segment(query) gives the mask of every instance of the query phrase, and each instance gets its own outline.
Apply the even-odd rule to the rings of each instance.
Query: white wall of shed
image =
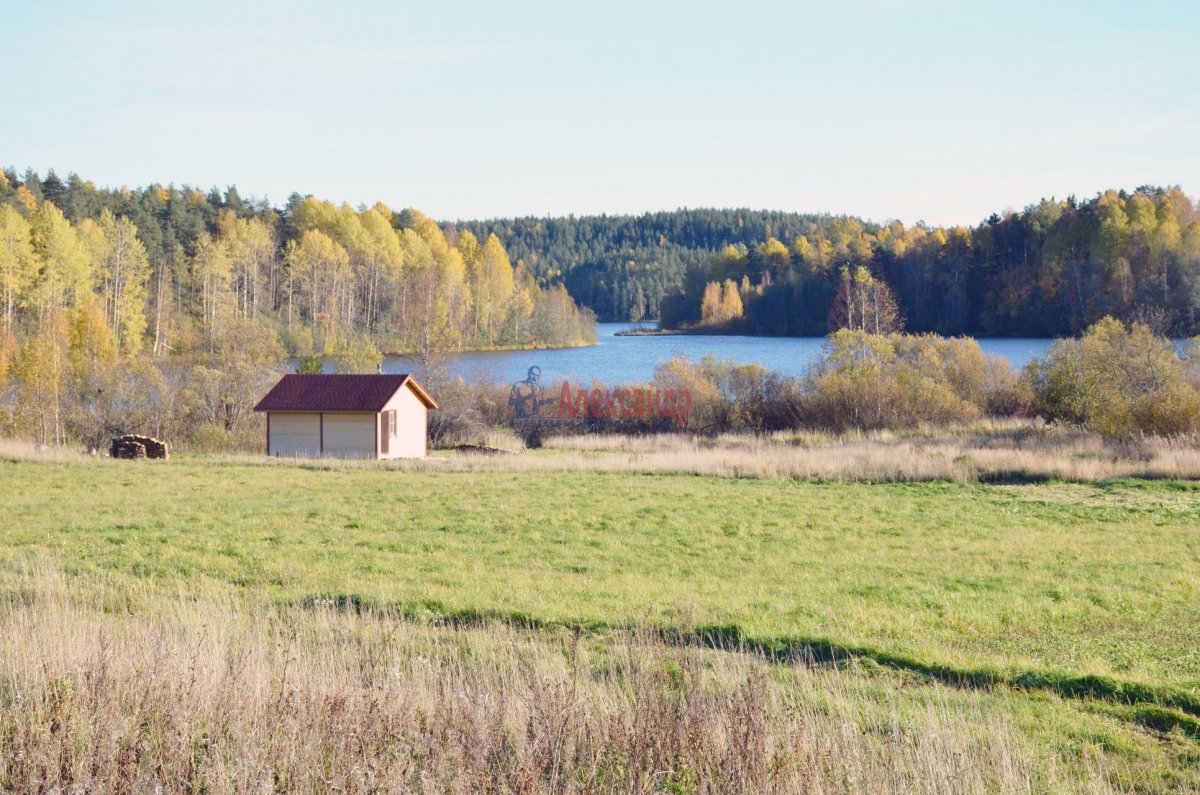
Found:
[[[384,411],[393,410],[397,411],[396,435],[390,439],[389,452],[382,458],[401,458],[424,457],[427,453],[427,440],[428,408],[407,385],[395,394],[384,407]]]

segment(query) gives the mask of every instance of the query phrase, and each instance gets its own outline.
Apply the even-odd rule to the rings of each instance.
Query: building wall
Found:
[[[382,458],[424,457],[427,453],[427,435],[428,409],[411,389],[406,386],[397,392],[384,408],[384,411],[393,410],[397,411],[396,435],[390,438],[388,444],[389,452]],[[381,434],[386,424],[381,421]]]
[[[337,458],[376,458],[376,415],[372,413],[324,413],[324,455]]]
[[[320,455],[320,415],[315,413],[284,413],[272,412],[268,414],[269,432],[268,454],[273,455],[293,457],[316,457]]]

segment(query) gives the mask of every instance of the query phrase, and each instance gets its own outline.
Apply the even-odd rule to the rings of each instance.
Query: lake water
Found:
[[[673,357],[695,360],[707,355],[743,363],[755,363],[787,375],[802,376],[819,355],[825,341],[824,337],[766,337],[699,335],[615,336],[617,332],[634,326],[624,323],[602,323],[597,325],[598,345],[582,348],[463,353],[452,356],[450,372],[469,380],[486,380],[505,383],[524,379],[530,366],[540,366],[543,379],[552,382],[566,378],[574,382],[589,383],[596,379],[609,384],[642,382],[651,378],[657,365]],[[983,352],[1006,358],[1015,369],[1045,353],[1053,339],[979,339]],[[413,361],[404,357],[387,357],[383,368],[386,373],[410,372],[417,369]]]

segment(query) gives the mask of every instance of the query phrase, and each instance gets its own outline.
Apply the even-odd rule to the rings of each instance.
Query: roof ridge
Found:
[[[375,413],[381,410],[397,392],[407,384],[427,408],[438,409],[437,403],[409,373],[382,374],[378,373],[368,374],[342,373],[336,374],[308,374],[288,373],[283,376],[254,407],[255,411],[332,412],[338,411]]]

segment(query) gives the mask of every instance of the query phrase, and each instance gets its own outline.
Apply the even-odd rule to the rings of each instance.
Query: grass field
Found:
[[[2,585],[10,595],[30,591],[29,565],[62,571],[76,598],[139,614],[168,598],[228,600],[286,611],[321,605],[353,605],[419,620],[453,619],[470,624],[514,617],[541,637],[555,637],[578,623],[599,639],[629,626],[661,643],[733,648],[766,664],[841,662],[841,676],[867,677],[853,692],[905,692],[901,700],[970,699],[995,713],[1023,749],[1046,746],[1055,760],[1023,778],[1031,790],[1059,788],[1051,771],[1086,759],[1105,786],[1152,790],[1198,786],[1200,762],[1200,483],[1134,480],[997,486],[938,482],[875,484],[649,474],[536,471],[400,471],[380,467],[229,463],[184,458],[163,464],[23,461],[0,464]]]

